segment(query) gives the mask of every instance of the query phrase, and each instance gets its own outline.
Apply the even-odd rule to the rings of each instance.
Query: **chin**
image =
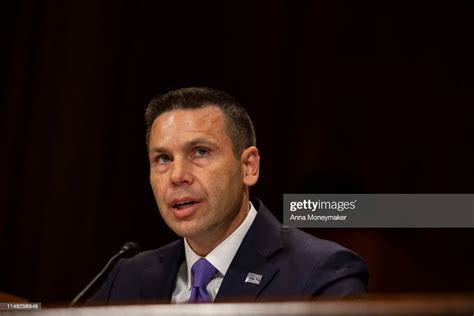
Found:
[[[204,234],[203,230],[197,227],[185,227],[190,225],[178,225],[180,224],[174,226],[172,230],[178,235],[185,238],[191,239]]]

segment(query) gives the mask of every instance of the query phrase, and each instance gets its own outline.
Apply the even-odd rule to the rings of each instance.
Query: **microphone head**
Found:
[[[133,257],[140,252],[140,247],[138,243],[134,242],[127,242],[126,244],[122,246],[121,251],[123,251],[123,253],[122,255],[127,258],[129,258]]]

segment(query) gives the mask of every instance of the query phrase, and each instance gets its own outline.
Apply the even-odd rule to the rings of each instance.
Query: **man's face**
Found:
[[[224,114],[217,107],[210,106],[198,109],[182,109],[165,112],[155,119],[151,129],[149,142],[150,176],[150,181],[161,215],[169,227],[180,236],[193,240],[212,240],[234,230],[245,216],[248,210],[248,205],[243,205],[245,193],[247,189],[243,181],[244,176],[241,161],[234,156],[232,142],[227,132]]]

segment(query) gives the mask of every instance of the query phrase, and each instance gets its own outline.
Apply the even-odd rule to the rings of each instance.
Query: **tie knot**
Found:
[[[195,263],[193,265],[191,269],[193,279],[192,286],[200,288],[205,288],[210,281],[218,272],[216,268],[209,262],[206,259],[202,258]]]

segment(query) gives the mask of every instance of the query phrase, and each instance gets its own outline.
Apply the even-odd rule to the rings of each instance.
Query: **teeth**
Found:
[[[194,201],[189,201],[185,202],[181,202],[176,204],[175,207],[180,208],[182,208],[195,203]]]

